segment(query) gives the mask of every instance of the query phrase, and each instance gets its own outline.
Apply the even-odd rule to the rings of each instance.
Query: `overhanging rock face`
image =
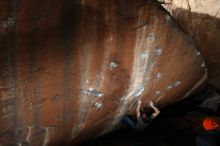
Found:
[[[97,0],[67,0],[63,1],[57,0],[24,0],[16,1],[0,0],[0,16],[1,20],[0,35],[1,44],[0,49],[0,144],[5,146],[10,145],[17,145],[21,146],[28,145],[34,146],[65,145],[70,142],[74,144],[110,131],[116,128],[122,116],[126,113],[130,113],[134,110],[136,101],[140,98],[146,106],[149,100],[153,100],[157,106],[162,107],[185,98],[204,82],[207,77],[205,62],[191,41],[175,24],[170,16],[159,6],[153,2],[141,0],[113,0],[109,1]]]

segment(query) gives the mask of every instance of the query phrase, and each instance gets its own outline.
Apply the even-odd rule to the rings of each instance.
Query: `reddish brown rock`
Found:
[[[207,76],[205,63],[193,44],[188,38],[175,24],[170,16],[159,6],[149,1],[139,0],[114,0],[110,1],[96,0],[67,0],[63,1],[57,0],[22,0],[16,1],[0,0],[0,18],[1,22],[0,33],[0,126],[0,141],[2,145],[17,145],[21,146],[28,144],[32,146],[67,145],[71,140],[74,144],[110,131],[117,127],[121,117],[126,113],[131,113],[135,107],[136,100],[141,99],[146,106],[149,100],[153,100],[157,106],[162,107],[187,97],[190,93],[204,82]]]

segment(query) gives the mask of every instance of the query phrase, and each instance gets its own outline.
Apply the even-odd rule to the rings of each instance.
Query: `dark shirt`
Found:
[[[145,130],[146,127],[150,124],[153,119],[152,116],[147,118],[147,122],[146,120],[145,122],[141,116],[137,118],[137,122],[135,126],[135,129],[139,131]]]

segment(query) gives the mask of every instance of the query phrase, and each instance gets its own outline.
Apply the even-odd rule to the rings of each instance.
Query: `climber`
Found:
[[[128,115],[125,115],[122,120],[122,124],[127,127],[140,131],[145,130],[145,129],[151,122],[155,117],[157,117],[160,112],[157,107],[155,107],[152,101],[149,102],[149,106],[153,109],[154,113],[148,116],[146,112],[144,111],[146,110],[140,110],[142,102],[141,100],[138,100],[137,104],[136,113],[136,118],[135,120],[132,116]]]

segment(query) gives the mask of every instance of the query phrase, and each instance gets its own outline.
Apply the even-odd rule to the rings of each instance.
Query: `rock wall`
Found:
[[[0,7],[0,132],[0,145],[9,146],[13,145],[20,146],[47,146],[66,145],[70,143],[74,144],[105,133],[117,128],[123,115],[127,113],[131,114],[136,107],[137,100],[142,99],[144,108],[151,99],[159,108],[163,107],[187,97],[207,79],[206,64],[193,42],[186,34],[181,31],[172,18],[161,6],[154,2],[142,0],[63,0],[0,0]]]

